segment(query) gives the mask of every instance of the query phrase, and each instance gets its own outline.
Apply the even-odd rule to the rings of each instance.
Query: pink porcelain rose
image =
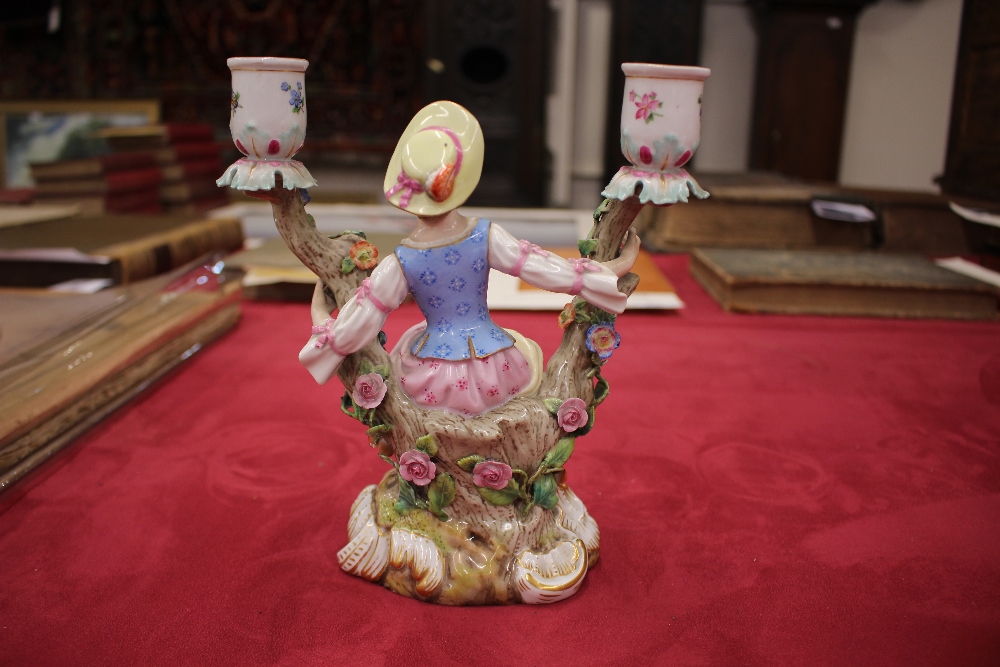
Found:
[[[558,424],[565,432],[570,433],[586,426],[589,420],[589,417],[586,404],[582,399],[574,397],[568,399],[562,403],[558,410],[557,415]]]
[[[387,388],[381,375],[375,372],[359,376],[355,383],[355,389],[352,396],[356,404],[365,409],[371,409],[377,407],[381,403],[387,392]]]
[[[419,486],[426,486],[434,479],[435,475],[436,467],[427,454],[419,450],[409,450],[401,455],[399,459],[399,474],[405,480]]]
[[[475,485],[482,487],[498,490],[505,488],[512,477],[512,470],[510,466],[505,463],[497,461],[488,460],[479,462],[475,467],[473,471],[473,480]]]

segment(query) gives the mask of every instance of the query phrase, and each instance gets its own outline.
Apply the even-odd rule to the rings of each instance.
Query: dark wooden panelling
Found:
[[[702,14],[702,0],[613,0],[612,55],[610,67],[605,155],[606,180],[610,180],[620,167],[628,164],[620,150],[620,128],[622,96],[626,79],[620,67],[623,62],[642,62],[681,65],[698,65]]]
[[[469,201],[470,205],[509,206],[539,206],[543,204],[545,179],[544,113],[547,60],[547,3],[534,0],[428,0],[426,62],[436,61],[434,69],[427,68],[428,100],[449,99],[463,105],[475,114],[483,129],[486,145],[482,181]]]
[[[751,167],[809,180],[837,181],[856,14],[865,3],[861,0],[837,2],[807,2],[776,2],[760,1],[755,3],[759,40],[758,61],[751,145]]]
[[[309,109],[307,150],[301,154],[305,160],[325,152],[370,152],[387,158],[405,124],[424,101],[422,62],[424,3],[418,0],[231,0],[222,3],[198,0],[63,0],[63,25],[55,35],[46,34],[44,23],[0,25],[0,91],[5,99],[130,98],[162,98],[164,118],[169,121],[204,121],[214,125],[220,138],[227,136],[230,75],[225,63],[226,57],[267,55],[309,58],[307,81]]]
[[[945,172],[942,182],[943,192],[1000,200],[1000,3],[995,0],[965,0],[952,106],[951,122]]]

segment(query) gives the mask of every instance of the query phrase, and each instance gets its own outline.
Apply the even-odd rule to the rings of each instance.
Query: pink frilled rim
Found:
[[[712,73],[709,68],[690,66],[667,65],[647,63],[622,63],[621,68],[626,76],[662,79],[682,79],[703,81]]]
[[[297,72],[305,72],[309,64],[306,59],[271,57],[233,57],[227,59],[227,65],[231,71],[243,70],[256,71],[274,71]]]

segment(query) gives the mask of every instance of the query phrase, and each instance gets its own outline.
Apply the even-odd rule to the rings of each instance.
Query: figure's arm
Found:
[[[313,322],[312,335],[300,353],[299,358],[319,384],[323,384],[335,374],[344,357],[362,348],[377,336],[390,312],[400,305],[408,293],[406,279],[395,255],[391,255],[380,262],[370,277],[364,280],[361,286],[342,308],[336,320],[330,317],[329,304],[323,292],[322,284],[317,284],[311,310]]]
[[[630,270],[638,253],[638,239],[633,230],[619,257],[606,263],[601,263],[586,259],[566,260],[525,241],[517,239],[494,222],[490,231],[489,259],[490,267],[520,278],[531,285],[550,291],[579,295],[592,304],[609,312],[622,313],[628,298],[618,290],[617,279]]]

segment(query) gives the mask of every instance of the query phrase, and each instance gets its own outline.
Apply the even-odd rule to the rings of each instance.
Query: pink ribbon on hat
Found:
[[[590,273],[601,272],[601,268],[598,264],[587,258],[573,258],[568,260],[576,274],[572,285],[568,293],[572,295],[579,295],[582,289],[583,281],[583,276],[585,272]]]
[[[370,300],[373,305],[380,311],[385,314],[389,314],[392,310],[388,307],[373,294],[372,289],[372,283],[370,278],[365,278],[359,287],[356,291],[356,300],[359,305],[363,304],[366,298]]]
[[[518,241],[520,252],[518,259],[512,270],[511,275],[518,277],[520,274],[530,254],[536,254],[542,256],[548,256],[551,254],[539,246],[522,239]]]
[[[412,195],[421,193],[425,191],[424,185],[409,176],[402,170],[397,176],[397,183],[384,193],[387,199],[399,192],[402,192],[399,202],[400,206],[404,208],[408,206]],[[463,150],[457,135],[450,129],[440,126],[429,126],[418,131],[437,130],[443,132],[452,139],[456,150],[456,160],[454,168],[454,175],[457,179],[463,159]]]

